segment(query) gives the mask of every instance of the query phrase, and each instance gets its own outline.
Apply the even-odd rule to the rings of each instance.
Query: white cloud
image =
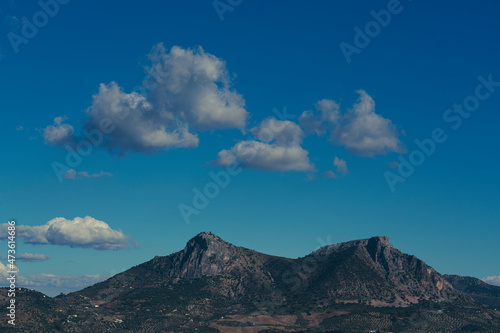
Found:
[[[46,143],[53,145],[65,145],[73,140],[73,136],[74,130],[73,126],[63,123],[68,119],[65,117],[55,117],[54,120],[54,124],[46,127],[43,131],[42,135]]]
[[[220,165],[226,166],[237,162],[241,167],[275,171],[314,171],[314,165],[311,164],[308,157],[308,152],[301,147],[304,135],[300,127],[295,123],[288,121],[282,121],[271,118],[267,118],[258,126],[252,129],[251,132],[258,140],[252,140],[242,141],[238,143],[229,150],[223,150],[218,154],[218,158],[215,162]]]
[[[113,176],[110,172],[100,171],[99,173],[91,174],[89,172],[85,171],[75,172],[77,171],[73,169],[69,169],[63,174],[63,178],[67,179],[88,178],[113,177],[111,176]]]
[[[307,133],[315,133],[319,135],[323,135],[325,133],[322,129],[322,121],[315,115],[313,111],[309,110],[307,110],[302,113],[298,120],[301,127]]]
[[[333,163],[336,169],[336,172],[330,170],[326,171],[323,175],[323,177],[328,178],[338,178],[338,174],[343,177],[344,176],[348,174],[348,170],[347,168],[346,161],[341,159],[337,157],[335,157]]]
[[[338,104],[330,100],[325,100],[319,101],[316,105],[316,112],[310,111],[306,111],[299,117],[299,122],[306,132],[310,133],[314,132],[319,135],[323,135],[328,131],[330,134],[330,141],[334,144],[344,146],[347,150],[360,155],[368,156],[381,155],[393,152],[404,152],[405,150],[399,139],[399,134],[396,128],[391,121],[375,113],[375,102],[364,90],[358,90],[359,97],[357,102],[353,107],[344,114],[340,114],[339,108]]]
[[[143,96],[134,92],[129,94],[123,92],[117,84],[113,82],[108,85],[101,85],[98,94],[94,96],[93,105],[87,110],[88,120],[86,127],[88,131],[99,127],[103,119],[108,119],[112,125],[113,130],[107,134],[103,145],[122,154],[132,151],[143,152],[152,152],[162,149],[197,147],[199,141],[197,135],[190,133],[188,123],[178,121],[166,112],[160,112]]]
[[[77,291],[102,281],[110,277],[110,275],[104,275],[98,274],[92,275],[68,276],[59,276],[51,274],[43,273],[41,274],[21,276],[18,285],[23,287],[37,290],[50,296],[54,296],[62,292],[67,293]]]
[[[122,231],[111,229],[107,223],[100,221],[89,216],[83,218],[77,217],[71,220],[60,217],[54,218],[43,225],[37,226],[20,225],[16,228],[18,237],[22,238],[25,243],[38,244],[42,244],[65,245],[75,247],[92,248],[100,250],[109,250],[122,249],[126,248],[130,240]],[[7,237],[7,223],[0,225],[0,237]]]
[[[347,149],[359,154],[369,156],[385,154],[389,152],[403,152],[404,150],[398,137],[397,130],[390,120],[386,119],[375,113],[375,103],[371,97],[362,89],[357,92],[360,96],[356,105],[344,115],[344,124],[334,130],[331,137],[332,140],[346,147]]]
[[[0,285],[3,285],[5,282],[5,278],[9,277],[8,271],[16,272],[19,272],[19,269],[15,264],[7,263],[7,265],[4,265],[0,260],[0,277],[1,277],[0,281]]]
[[[340,109],[339,105],[335,102],[327,99],[319,100],[315,105],[317,113],[310,110],[303,112],[299,119],[299,123],[306,133],[315,133],[321,136],[325,134],[329,126],[337,123],[340,117]]]
[[[100,85],[99,92],[93,96],[93,103],[87,110],[87,119],[84,126],[86,133],[99,129],[103,139],[99,144],[113,152],[123,155],[131,151],[142,153],[152,153],[162,150],[177,148],[192,148],[198,146],[199,140],[196,131],[233,128],[245,130],[248,115],[243,97],[232,88],[232,82],[224,61],[206,52],[200,47],[196,49],[184,49],[175,45],[167,52],[161,43],[150,52],[151,67],[140,89],[141,93],[133,92],[127,93],[115,82]],[[55,145],[65,144],[68,137],[73,137],[73,129],[70,125],[58,123],[47,127],[44,131],[45,142]],[[105,122],[107,130],[101,130]],[[81,140],[86,138],[82,130]],[[81,139],[74,137],[75,142]]]
[[[172,117],[179,117],[196,128],[206,129],[245,128],[248,114],[245,108],[245,101],[239,93],[231,89],[231,80],[224,61],[206,52],[200,47],[196,49],[184,49],[174,45],[167,54],[163,45],[159,44],[153,50],[150,55],[153,65],[149,73],[150,79],[146,82],[153,86],[149,94],[152,103],[159,112],[163,112]]]
[[[489,276],[481,279],[482,280],[487,283],[492,285],[499,286],[500,286],[500,276]]]
[[[43,254],[21,253],[23,254],[19,254],[16,258],[16,260],[30,262],[46,261],[46,260],[50,259],[50,257]]]
[[[86,178],[93,178],[108,177],[112,177],[113,175],[111,173],[103,171],[98,172],[100,173],[90,174],[86,171],[82,171],[78,173],[81,177]]]
[[[326,178],[337,178],[337,176],[333,171],[329,170],[327,171],[322,175]]]
[[[347,175],[348,173],[347,164],[346,166],[346,161],[338,158],[339,157],[335,157],[334,160],[333,164],[336,168],[337,172],[338,172],[343,176]]]
[[[18,275],[16,281],[17,286],[36,290],[46,294],[49,296],[56,296],[62,292],[67,293],[79,290],[104,280],[112,276],[112,274],[103,275],[99,274],[91,275],[69,276],[57,276],[52,274],[42,273],[43,274],[25,275],[27,274]],[[7,286],[6,279],[10,275],[6,272],[10,270],[0,261],[0,286]]]
[[[70,169],[65,172],[64,171],[63,178],[66,179],[76,179],[77,173],[74,169]]]

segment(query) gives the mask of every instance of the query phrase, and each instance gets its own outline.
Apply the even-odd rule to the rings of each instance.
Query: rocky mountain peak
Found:
[[[214,249],[224,247],[234,247],[234,246],[211,232],[207,231],[204,231],[195,236],[188,241],[186,245],[186,249],[193,248],[201,249],[206,250],[210,248]]]
[[[237,247],[225,241],[213,233],[208,231],[203,231],[188,241],[185,248],[181,251],[169,256],[169,260],[173,262],[173,266],[169,273],[171,276],[191,278],[207,276],[219,275],[227,270],[227,265],[237,254]]]
[[[389,237],[385,236],[375,236],[368,239],[377,242],[378,242],[387,246],[391,246],[390,239]]]
[[[196,239],[202,239],[216,241],[220,241],[225,242],[225,241],[221,239],[221,238],[209,231],[203,231],[192,238],[191,240]]]

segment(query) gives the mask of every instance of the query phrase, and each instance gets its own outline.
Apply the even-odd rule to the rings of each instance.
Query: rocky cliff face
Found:
[[[212,276],[224,274],[231,270],[231,263],[239,257],[240,252],[238,248],[209,232],[203,232],[189,240],[185,248],[181,251],[168,258],[168,260],[172,262],[172,266],[168,273],[171,277],[182,278],[199,278],[205,276]]]
[[[274,257],[244,248],[235,246],[227,242],[210,232],[202,232],[187,242],[186,246],[183,250],[164,257],[159,256],[137,268],[159,273],[164,281],[172,281],[177,282],[188,279],[209,279],[212,283],[205,289],[211,293],[227,297],[252,297],[261,298],[261,293],[268,294],[272,288],[273,278],[269,271],[264,267],[267,262]],[[280,258],[285,261],[290,259]]]
[[[432,268],[414,256],[402,253],[391,245],[389,237],[373,237],[368,239],[354,241],[326,246],[316,251],[313,255],[326,256],[335,256],[355,249],[359,259],[356,264],[353,256],[347,259],[352,261],[351,269],[364,267],[366,271],[371,271],[373,278],[368,280],[361,277],[353,276],[345,279],[359,282],[359,287],[352,286],[352,290],[367,291],[356,296],[367,299],[373,304],[404,306],[424,300],[442,301],[455,300],[466,300],[463,294],[454,289],[451,284]]]

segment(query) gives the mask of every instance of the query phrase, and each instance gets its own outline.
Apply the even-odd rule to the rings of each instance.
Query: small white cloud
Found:
[[[14,271],[19,272],[19,268],[14,264],[10,263],[7,263],[7,265],[4,265],[1,261],[0,264],[0,277],[1,277],[0,281],[0,285],[4,283],[5,283],[5,278],[9,277],[8,271]]]
[[[342,177],[348,174],[348,171],[347,166],[345,160],[343,160],[337,157],[335,157],[333,163],[334,167],[335,165],[336,172],[329,170],[324,173],[323,172],[323,177],[328,178],[338,178],[338,175],[342,176]]]
[[[325,99],[318,101],[315,106],[317,110],[319,110],[321,114],[321,120],[329,123],[333,123],[337,122],[340,117],[340,106],[334,101],[332,100]]]
[[[86,171],[82,171],[78,173],[79,175],[80,176],[84,178],[93,178],[108,177],[112,177],[113,175],[111,173],[103,171],[101,171],[98,173],[94,174],[90,174]]]
[[[375,113],[375,101],[363,90],[358,90],[359,97],[357,102],[352,108],[343,114],[340,113],[338,104],[330,100],[321,100],[316,105],[316,112],[310,111],[306,111],[300,116],[299,121],[300,125],[308,133],[315,133],[323,136],[326,132],[330,133],[330,142],[334,144],[344,146],[347,150],[360,155],[368,156],[381,155],[393,152],[405,153],[405,148],[399,139],[399,135],[397,130],[390,120],[383,117]]]
[[[331,136],[331,140],[346,147],[349,150],[361,155],[371,156],[376,155],[382,155],[391,152],[405,152],[398,137],[397,130],[390,120],[386,119],[375,113],[375,103],[371,97],[363,90],[358,90],[359,98],[357,104],[343,116],[344,123],[340,126],[334,129]]]
[[[308,111],[304,111],[300,116],[298,120],[301,127],[304,131],[306,133],[315,133],[319,135],[323,135],[325,133],[322,129],[322,121],[315,115],[313,111],[309,110]]]
[[[16,281],[17,286],[36,290],[46,294],[49,296],[56,296],[62,292],[65,293],[76,291],[95,284],[104,280],[112,276],[112,274],[100,275],[102,274],[91,275],[69,276],[59,276],[52,274],[43,273],[41,274],[26,274],[18,275]],[[7,282],[6,278],[10,275],[7,273],[10,269],[1,262],[0,261],[0,286],[7,286]]]
[[[490,276],[480,279],[483,281],[489,284],[497,286],[500,286],[500,276]]]
[[[245,168],[250,168],[273,171],[315,171],[314,165],[311,164],[308,157],[308,152],[301,147],[304,134],[298,125],[289,121],[280,121],[273,118],[267,118],[258,126],[252,129],[251,132],[258,140],[252,140],[242,141],[238,143],[229,150],[223,150],[218,154],[218,158],[214,163],[225,166],[236,163]]]
[[[63,178],[68,179],[72,179],[91,178],[110,177],[114,176],[111,173],[103,171],[98,172],[100,173],[90,174],[89,172],[85,171],[75,172],[77,171],[73,169],[69,169],[63,174]]]
[[[346,161],[338,158],[339,157],[335,157],[333,163],[336,168],[337,172],[344,176],[348,174],[348,170],[347,168]]]
[[[72,141],[73,137],[74,130],[73,126],[63,123],[68,119],[65,117],[56,117],[54,120],[54,124],[48,126],[43,130],[42,135],[46,143],[56,146],[62,146]]]
[[[327,171],[323,174],[323,177],[328,178],[337,178],[337,176],[333,171],[329,170]]]
[[[66,179],[75,179],[77,174],[77,173],[74,169],[70,169],[68,170],[63,174],[63,178]]]
[[[318,101],[315,105],[317,113],[310,110],[303,112],[299,119],[299,123],[306,133],[315,133],[320,136],[324,135],[327,131],[328,127],[332,125],[339,121],[340,115],[339,106],[336,102],[326,99]]]
[[[18,125],[16,128],[16,131],[21,131],[25,128],[21,125]]]
[[[131,239],[120,230],[114,230],[105,222],[87,216],[83,218],[77,217],[71,220],[60,217],[52,219],[43,225],[35,226],[21,225],[17,226],[17,233],[18,237],[23,239],[25,243],[63,245],[74,247],[92,248],[100,250],[109,250],[122,249],[126,248]],[[0,225],[0,237],[7,237],[7,223]]]
[[[22,253],[16,257],[16,260],[30,262],[46,261],[46,260],[50,259],[50,257],[43,254],[42,254]]]

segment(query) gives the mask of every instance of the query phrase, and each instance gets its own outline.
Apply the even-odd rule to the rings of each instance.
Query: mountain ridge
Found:
[[[422,332],[441,332],[444,327],[458,327],[457,332],[477,332],[478,328],[486,332],[500,330],[500,312],[476,302],[485,300],[487,305],[500,299],[495,288],[486,288],[470,278],[443,276],[415,256],[403,253],[394,247],[385,235],[324,246],[301,258],[288,258],[270,255],[231,244],[208,230],[191,238],[183,249],[165,256],[159,256],[85,289],[52,299],[35,292],[24,291],[19,301],[28,300],[34,317],[21,324],[35,326],[40,322],[49,322],[54,332],[89,332],[100,331],[123,332],[221,332],[225,333],[290,332],[327,332],[331,331],[364,332],[368,330]],[[4,300],[0,291],[0,304]]]
[[[217,293],[224,296],[261,298],[255,290],[269,292],[276,286],[281,285],[287,298],[294,298],[296,289],[308,294],[322,292],[329,294],[338,302],[355,302],[359,301],[375,306],[406,306],[430,299],[437,301],[460,300],[469,300],[467,296],[454,290],[449,282],[432,268],[414,256],[402,253],[391,245],[388,237],[378,236],[325,246],[303,257],[295,259],[269,255],[242,247],[236,246],[207,231],[198,234],[188,241],[184,249],[166,256],[159,256],[137,267],[153,272],[161,272],[160,280],[196,279],[205,277],[218,278],[225,286]],[[286,276],[295,275],[287,286]],[[334,266],[322,263],[336,261]]]

